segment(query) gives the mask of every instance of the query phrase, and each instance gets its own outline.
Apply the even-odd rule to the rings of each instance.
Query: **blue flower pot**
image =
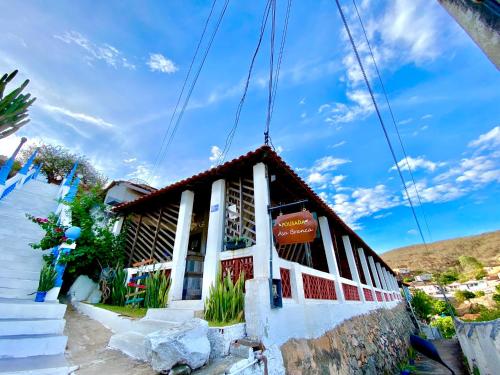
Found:
[[[403,375],[409,375],[411,374],[410,370],[401,370],[400,374]]]
[[[44,302],[46,297],[47,291],[37,291],[36,294],[35,298],[35,302]]]

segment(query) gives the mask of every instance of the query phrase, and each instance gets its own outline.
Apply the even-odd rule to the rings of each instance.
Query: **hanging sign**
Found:
[[[273,232],[276,242],[281,245],[300,243],[308,243],[314,241],[318,225],[312,214],[308,211],[302,211],[300,212],[278,216],[273,227]]]

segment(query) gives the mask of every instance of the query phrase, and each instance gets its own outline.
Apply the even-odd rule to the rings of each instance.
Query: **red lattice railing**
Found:
[[[382,302],[383,300],[382,293],[380,291],[376,291],[376,293],[377,301]]]
[[[285,298],[292,298],[291,284],[290,279],[290,270],[285,268],[280,268],[280,272],[282,288],[282,297]]]
[[[359,292],[357,287],[349,284],[342,284],[345,300],[352,301],[360,301],[360,299]]]
[[[305,298],[316,299],[335,300],[337,299],[334,282],[331,280],[307,274],[303,273],[302,276],[304,292]]]
[[[244,270],[244,277],[245,281],[249,279],[253,279],[253,259],[252,255],[247,257],[235,258],[221,261],[222,276],[225,277],[229,274],[233,282],[236,282],[240,275]]]
[[[374,301],[373,295],[371,290],[367,288],[363,288],[363,290],[364,296],[366,301]]]

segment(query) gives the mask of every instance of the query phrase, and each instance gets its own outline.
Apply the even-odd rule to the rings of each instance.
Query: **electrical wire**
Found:
[[[271,8],[271,0],[267,0],[266,6],[264,10],[264,14],[262,19],[260,32],[258,41],[252,57],[244,87],[244,90],[236,111],[234,123],[226,138],[225,144],[216,165],[219,165],[223,163],[231,146],[234,136],[238,126],[241,113],[247,94],[249,86],[250,80],[257,55],[260,49],[268,20]]]
[[[274,79],[273,81],[274,65],[274,48],[276,25],[276,0],[273,0],[271,5],[272,13],[271,31],[270,40],[270,50],[269,71],[268,94],[267,113],[266,124],[264,134],[264,144],[267,145],[269,144],[269,130],[271,117],[271,113],[273,94],[273,87]]]
[[[207,57],[225,14],[228,6],[229,0],[225,0],[224,4],[208,43],[199,66],[194,77],[184,101],[180,112],[166,144],[158,162],[152,172],[152,177],[153,177],[157,167],[161,164],[166,155],[168,148],[171,144],[178,129],[178,128],[195,87],[200,74],[205,63]],[[216,0],[214,0],[210,14],[205,26],[202,36],[203,37],[214,7]],[[192,65],[195,58],[202,39],[201,37],[198,45],[197,50],[193,58]],[[184,89],[181,91],[181,96]]]
[[[416,212],[400,167],[398,163],[396,155],[390,139],[382,117],[376,101],[370,84],[353,38],[341,6],[339,0],[334,0],[338,9],[345,29],[349,39],[362,74],[369,93],[382,129],[393,159],[400,178],[402,182],[406,196],[411,208],[412,213],[414,218],[421,238],[423,243],[427,247],[426,241],[423,234],[418,217],[417,218]]]
[[[356,0],[352,0],[357,16],[359,21],[370,53],[381,87],[382,91],[384,95],[395,130],[403,153],[405,162],[409,172],[420,208],[421,209],[427,231],[432,242],[432,237],[425,212],[423,208],[421,198],[414,177],[412,169],[408,160],[407,152],[405,147],[396,122],[395,118],[382,78],[370,43],[361,17],[356,3]]]

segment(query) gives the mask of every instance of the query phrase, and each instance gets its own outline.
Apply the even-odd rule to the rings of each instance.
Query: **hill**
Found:
[[[392,268],[408,268],[413,272],[417,271],[434,272],[442,272],[453,266],[458,265],[458,257],[463,255],[475,257],[486,266],[494,266],[500,264],[500,230],[474,236],[457,238],[434,242],[427,245],[427,249],[424,245],[414,245],[391,250],[380,255]]]

